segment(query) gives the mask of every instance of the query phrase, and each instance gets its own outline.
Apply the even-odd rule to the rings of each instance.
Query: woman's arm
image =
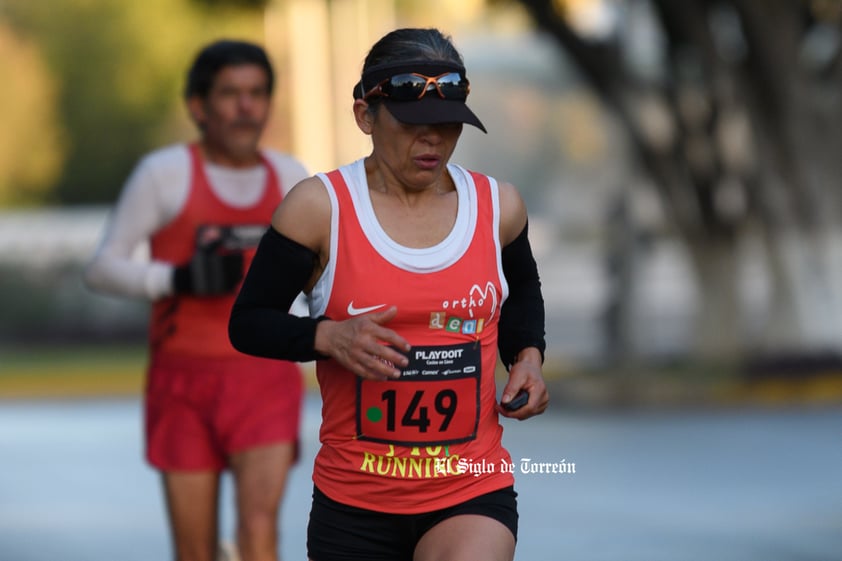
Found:
[[[261,240],[233,307],[229,323],[229,338],[233,346],[241,352],[257,356],[295,361],[307,361],[324,357],[315,350],[314,340],[318,319],[294,316],[288,312],[299,292],[310,290],[318,278],[328,258],[330,218],[330,203],[323,186],[318,178],[308,178],[296,185],[283,200],[273,215],[272,224]]]
[[[297,185],[279,206],[273,218],[272,227],[263,238],[235,303],[229,323],[229,337],[233,346],[242,352],[259,356],[297,361],[332,358],[357,375],[375,380],[399,376],[401,371],[392,365],[406,365],[406,357],[389,346],[409,351],[409,345],[401,336],[384,326],[397,314],[395,308],[334,322],[328,318],[302,318],[289,314],[288,309],[300,290],[309,291],[316,284],[330,257],[329,250],[331,209],[329,197],[319,179],[311,178]]]
[[[502,248],[502,269],[510,290],[501,310],[498,335],[498,347],[503,364],[509,372],[509,381],[504,389],[501,403],[508,403],[520,390],[529,392],[529,401],[527,405],[513,412],[499,409],[504,415],[522,419],[543,412],[549,402],[541,368],[543,363],[545,347],[545,314],[540,279],[528,238],[528,222],[525,204],[514,186],[503,182],[500,186],[500,236]]]

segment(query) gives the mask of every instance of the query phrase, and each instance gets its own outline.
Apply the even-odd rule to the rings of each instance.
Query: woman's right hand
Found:
[[[326,320],[318,323],[315,339],[315,350],[336,360],[346,369],[363,378],[375,380],[386,380],[399,378],[401,374],[400,368],[407,366],[408,358],[396,349],[406,352],[410,351],[410,345],[406,340],[394,331],[384,326],[397,315],[397,308],[393,306],[386,310],[366,314],[340,321]]]

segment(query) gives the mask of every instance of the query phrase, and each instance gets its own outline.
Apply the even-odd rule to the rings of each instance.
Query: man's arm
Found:
[[[152,235],[175,216],[186,198],[188,178],[186,152],[179,154],[176,148],[170,148],[166,153],[144,158],[129,177],[111,214],[103,237],[92,259],[84,270],[84,280],[88,287],[100,292],[123,296],[153,300],[172,294],[173,290],[173,264],[150,260],[148,256],[148,243]],[[158,169],[161,163],[166,164],[164,170]],[[184,158],[184,164],[179,163],[180,156]]]
[[[273,150],[268,149],[263,152],[274,168],[280,180],[281,185],[282,195],[285,196],[290,192],[293,187],[311,175],[302,162],[290,155]]]

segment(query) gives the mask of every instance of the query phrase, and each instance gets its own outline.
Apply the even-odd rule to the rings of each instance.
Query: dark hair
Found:
[[[187,81],[184,94],[187,98],[195,96],[203,98],[207,96],[212,86],[217,73],[225,67],[248,64],[254,64],[264,69],[267,75],[267,85],[270,94],[273,90],[274,82],[274,74],[272,66],[264,49],[258,45],[244,41],[228,40],[220,40],[206,46],[197,55],[187,75]]]
[[[385,35],[373,45],[365,59],[363,69],[363,73],[372,67],[390,63],[424,60],[434,62],[449,62],[464,66],[462,57],[453,44],[452,39],[437,29],[431,28],[401,28],[393,31]]]
[[[364,61],[362,73],[377,66],[413,61],[445,62],[458,64],[463,67],[463,60],[461,55],[452,43],[451,37],[443,34],[440,30],[433,28],[401,28],[387,33],[372,46]],[[381,98],[368,99],[369,111],[376,112],[380,104]],[[363,81],[360,81],[359,86],[364,89]]]
[[[401,28],[388,33],[374,44],[365,58],[361,77],[353,89],[353,98],[367,102],[367,111],[376,118],[380,107],[384,105],[396,120],[409,125],[430,125],[460,123],[471,124],[486,133],[484,125],[465,103],[468,83],[462,57],[453,44],[451,38],[435,28]],[[416,99],[393,99],[388,95],[365,96],[369,89],[385,83],[396,75],[409,72],[418,73],[424,76],[441,76],[452,73],[459,73],[459,81],[464,89],[461,98],[447,97],[438,89],[438,95],[425,95],[426,89]]]

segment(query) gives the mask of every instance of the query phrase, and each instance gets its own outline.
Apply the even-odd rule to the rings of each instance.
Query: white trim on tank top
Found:
[[[424,248],[412,248],[399,244],[388,235],[377,219],[371,200],[365,172],[364,159],[339,169],[348,186],[358,220],[364,234],[374,249],[386,260],[397,267],[410,272],[423,273],[431,273],[443,270],[457,262],[466,252],[473,238],[478,216],[476,190],[471,177],[464,169],[455,164],[449,164],[447,169],[453,180],[457,194],[457,212],[454,224],[447,236],[440,243]]]
[[[399,244],[389,237],[376,218],[370,197],[363,158],[339,169],[348,188],[361,229],[371,245],[383,258],[397,267],[411,272],[431,273],[443,270],[458,261],[468,249],[474,236],[478,218],[478,202],[475,184],[469,172],[459,165],[447,164],[457,192],[457,216],[453,227],[443,241],[429,248],[411,248]],[[324,314],[330,298],[335,275],[335,259],[331,258],[321,276],[307,298],[311,317],[319,317]],[[329,195],[331,208],[330,254],[335,256],[338,249],[338,227],[340,210],[334,187],[325,173],[317,173]],[[494,217],[493,222],[495,230],[493,236],[498,247],[499,209],[496,180],[489,177]],[[508,290],[501,273],[504,299]]]

